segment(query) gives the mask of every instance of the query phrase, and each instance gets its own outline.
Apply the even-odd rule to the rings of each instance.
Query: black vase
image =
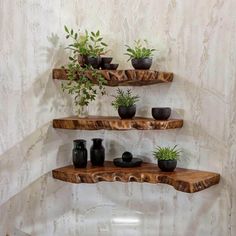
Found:
[[[101,57],[99,56],[94,57],[96,56],[85,56],[84,60],[86,65],[90,65],[95,69],[99,69],[100,67],[101,61]]]
[[[165,172],[170,172],[174,171],[175,167],[176,169],[177,164],[177,160],[158,160],[158,165],[161,170]]]
[[[102,143],[103,139],[99,138],[94,138],[93,140],[92,138],[93,144],[90,149],[90,159],[93,166],[103,166],[105,158],[105,149],[102,145]]]
[[[73,159],[73,163],[75,168],[85,168],[87,165],[87,156],[86,141],[82,139],[72,141],[74,142],[74,147],[72,153]]]
[[[135,69],[146,70],[150,69],[150,68],[152,64],[152,58],[142,58],[138,59],[132,59],[131,61],[132,65]]]
[[[121,105],[118,109],[118,113],[122,120],[123,119],[131,119],[135,116],[136,110],[136,105],[133,105],[128,107],[122,106]]]

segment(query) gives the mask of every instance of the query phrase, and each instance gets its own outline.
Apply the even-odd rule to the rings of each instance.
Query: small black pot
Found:
[[[158,160],[158,166],[162,171],[166,172],[170,172],[174,171],[175,167],[176,169],[177,164],[177,160]]]
[[[116,70],[118,68],[119,64],[107,64],[106,62],[103,66],[103,69],[110,70]]]
[[[74,140],[74,147],[72,152],[73,162],[75,168],[85,168],[87,165],[87,156],[86,141],[82,139],[77,139],[79,140]]]
[[[131,61],[132,65],[135,69],[146,70],[150,69],[150,68],[152,64],[152,58],[142,58],[138,59],[132,59]]]
[[[93,166],[103,166],[105,158],[105,149],[102,144],[103,139],[99,138],[94,138],[93,140],[92,138],[93,144],[90,149],[90,159]]]
[[[135,116],[136,110],[136,105],[133,105],[128,107],[122,106],[121,105],[118,109],[118,113],[121,119],[131,119]]]
[[[104,64],[110,64],[113,58],[111,57],[102,57],[101,60],[101,68],[104,69],[105,69],[104,66]]]
[[[101,61],[101,57],[99,56],[96,57],[92,56],[85,56],[84,59],[84,61],[86,65],[90,65],[95,69],[99,69],[100,67]]]
[[[155,107],[157,108],[152,108],[152,115],[154,119],[159,120],[166,120],[170,117],[171,113],[171,108],[167,107]]]

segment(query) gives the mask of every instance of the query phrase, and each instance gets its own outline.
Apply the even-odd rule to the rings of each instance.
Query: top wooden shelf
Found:
[[[173,73],[166,72],[162,72],[150,70],[98,70],[108,82],[107,86],[131,86],[129,85],[135,86],[152,85],[150,84],[165,83],[172,82],[173,80]],[[53,79],[62,80],[67,80],[67,76],[66,69],[53,69]],[[95,84],[96,82],[93,77],[91,71],[88,71],[86,75],[92,80],[93,80]]]

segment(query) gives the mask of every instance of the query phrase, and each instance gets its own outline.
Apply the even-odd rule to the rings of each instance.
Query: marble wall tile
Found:
[[[236,190],[234,186],[236,160],[235,156],[236,64],[236,25],[235,12],[236,2],[232,0],[135,0],[73,0],[69,1],[63,0],[17,0],[13,1],[1,0],[0,5],[0,33],[1,37],[0,58],[0,214],[0,235],[71,236],[84,236],[99,235],[103,236],[136,235],[185,236],[189,235],[218,236],[236,234]],[[64,49],[67,42],[63,30],[65,24],[71,27],[92,30],[100,29],[111,48],[110,54],[114,56],[121,68],[132,68],[124,54],[126,44],[131,44],[136,38],[147,38],[151,45],[159,49],[155,56],[153,69],[165,70],[175,72],[174,83],[131,88],[142,97],[138,105],[138,115],[151,116],[150,108],[154,106],[172,106],[173,112],[172,117],[183,117],[185,124],[181,130],[161,131],[132,131],[128,132],[98,131],[89,132],[79,131],[52,130],[51,120],[56,117],[66,116],[73,113],[72,98],[62,93],[59,81],[51,81],[51,69],[65,64],[68,53]],[[183,156],[179,166],[219,172],[222,176],[220,184],[198,193],[192,194],[177,192],[170,186],[132,183],[107,183],[76,185],[62,182],[52,179],[51,174],[52,169],[71,163],[72,140],[76,138],[85,138],[89,148],[93,137],[104,137],[107,159],[111,160],[126,150],[133,151],[135,155],[145,156],[145,160],[153,162],[152,151],[156,145],[170,145],[179,144],[183,149]],[[102,97],[90,105],[90,114],[116,115],[116,111],[110,106],[110,97]],[[114,94],[116,88],[108,88],[108,95]]]

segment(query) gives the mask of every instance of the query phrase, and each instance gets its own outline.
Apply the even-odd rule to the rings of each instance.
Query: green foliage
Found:
[[[112,106],[116,109],[117,109],[121,106],[123,106],[128,107],[133,105],[137,102],[139,101],[139,96],[135,95],[136,96],[133,96],[131,91],[129,88],[126,92],[118,88],[117,91],[117,95],[114,95],[112,96],[116,99],[112,102]]]
[[[88,33],[86,29],[84,34],[80,34],[78,30],[76,33],[73,29],[68,29],[68,27],[64,25],[64,31],[65,29],[67,39],[72,39],[73,43],[68,45],[67,49],[71,50],[73,55],[69,56],[70,63],[66,66],[68,81],[62,84],[63,91],[69,94],[74,95],[74,102],[76,107],[80,107],[87,106],[91,101],[95,100],[98,93],[105,95],[105,87],[104,87],[107,83],[103,76],[90,66],[82,67],[78,62],[78,55],[85,56],[98,56],[102,54],[107,46],[102,40],[103,39],[100,35],[100,31]],[[92,76],[98,86],[94,86],[96,85],[86,76],[87,70],[92,71]]]
[[[177,160],[180,155],[181,151],[182,150],[176,149],[177,145],[176,144],[173,148],[167,147],[159,147],[159,146],[154,150],[153,155],[155,159],[160,160]]]
[[[86,29],[83,35],[79,32],[80,31],[76,32],[72,29],[68,29],[68,27],[64,25],[64,29],[66,33],[66,38],[68,39],[72,39],[73,43],[68,45],[67,49],[70,49],[75,56],[79,54],[82,56],[98,56],[106,53],[105,49],[108,45],[102,41],[104,37],[101,37],[99,29],[97,32],[91,32],[89,33]]]
[[[135,41],[134,42],[134,48],[132,48],[128,45],[125,45],[127,48],[125,55],[128,55],[129,57],[128,61],[132,59],[133,59],[149,58],[153,56],[153,52],[157,50],[148,48],[148,44],[147,40],[143,40],[143,44],[141,40],[137,40]],[[145,43],[145,47],[144,45]]]
[[[95,100],[97,95],[99,92],[103,95],[105,95],[105,88],[104,86],[107,82],[102,75],[95,70],[91,67],[87,67],[83,68],[79,65],[80,64],[76,62],[72,62],[68,64],[67,69],[68,81],[62,84],[62,87],[63,91],[75,96],[74,98],[74,102],[76,106],[76,107],[80,106],[87,106],[91,101]],[[93,77],[96,81],[98,86],[96,87],[95,87],[93,82],[86,76],[86,72],[89,68],[90,72],[92,69],[92,75]]]
[[[92,56],[98,56],[104,54],[105,54],[105,50],[108,45],[102,41],[104,39],[100,36],[100,32],[99,30],[95,33],[96,32],[91,32],[89,37],[90,39],[89,46],[88,44],[89,50],[89,55]]]

